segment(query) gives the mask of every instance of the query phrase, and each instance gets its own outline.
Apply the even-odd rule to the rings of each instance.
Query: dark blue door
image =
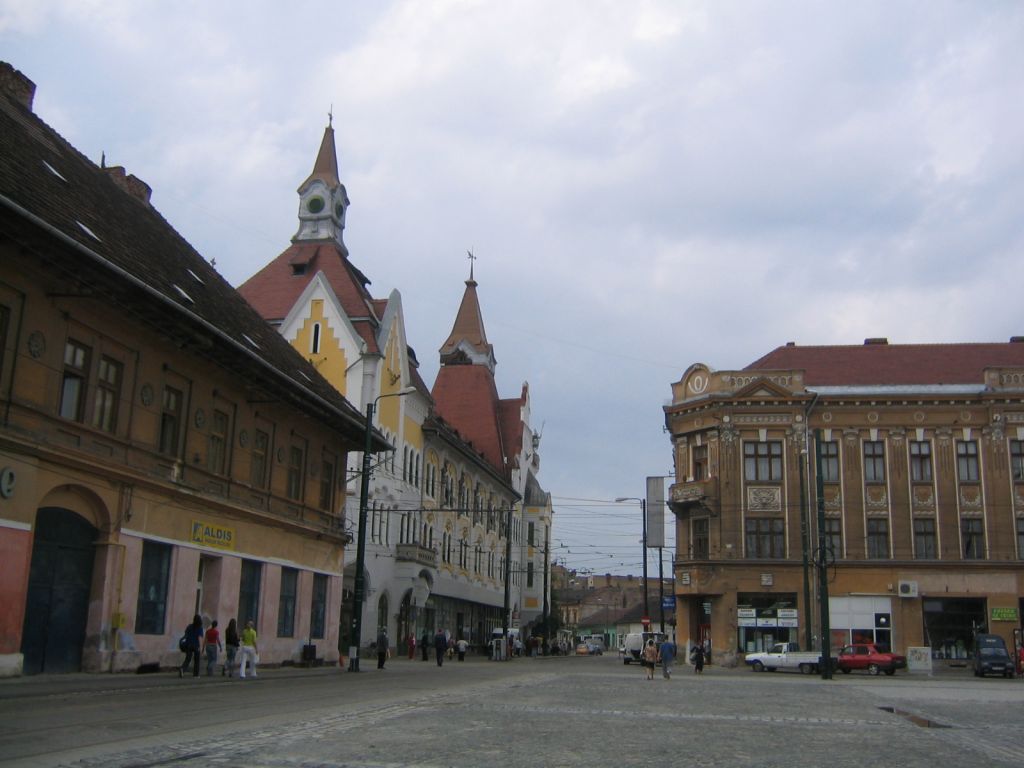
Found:
[[[24,674],[80,672],[87,617],[97,531],[88,521],[73,512],[60,508],[42,508],[37,512],[22,642]]]

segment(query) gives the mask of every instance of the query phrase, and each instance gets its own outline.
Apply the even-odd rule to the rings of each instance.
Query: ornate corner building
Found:
[[[1012,644],[1021,627],[1024,589],[1024,339],[1015,337],[1009,343],[891,345],[884,339],[868,339],[863,346],[781,346],[740,371],[718,371],[694,363],[673,386],[672,403],[664,408],[674,454],[675,477],[668,503],[675,515],[678,549],[674,567],[680,640],[709,642],[723,661],[786,640],[820,648],[815,558],[825,558],[832,648],[851,642],[873,642],[896,649],[929,646],[933,659],[956,663],[970,656],[975,632],[994,632]],[[818,524],[818,486],[824,510],[822,530]]]

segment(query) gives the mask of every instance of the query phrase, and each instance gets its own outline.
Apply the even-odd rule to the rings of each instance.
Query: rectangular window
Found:
[[[163,396],[159,442],[159,449],[161,453],[170,456],[179,456],[179,439],[183,402],[182,391],[165,385]]]
[[[325,634],[328,578],[323,574],[314,574],[311,606],[310,627],[310,639],[323,639]]]
[[[3,380],[4,365],[7,354],[8,346],[8,336],[10,324],[10,308],[6,306],[0,305],[0,382],[4,381]]]
[[[529,588],[533,588],[534,578],[534,564],[531,562],[527,562],[527,582],[526,586]]]
[[[227,459],[227,452],[229,425],[229,415],[225,412],[213,409],[208,445],[208,469],[213,473],[221,475],[225,474]]]
[[[269,433],[255,428],[254,433],[250,472],[251,484],[256,488],[264,489],[267,485],[267,471],[270,441]]]
[[[1014,439],[1010,441],[1010,451],[1011,471],[1014,482],[1024,482],[1024,440],[1018,440]]]
[[[253,621],[254,627],[258,627],[260,590],[261,586],[262,564],[256,561],[248,560],[243,560],[241,572],[238,615],[238,625],[244,628],[247,621]]]
[[[910,441],[910,462],[911,480],[914,482],[926,482],[930,483],[932,480],[932,470],[931,443],[928,441]]]
[[[694,446],[692,451],[693,479],[696,482],[704,480],[708,477],[708,448],[705,444],[698,446]]]
[[[869,518],[867,521],[867,557],[871,559],[888,559],[890,556],[889,545],[889,525],[887,519]]]
[[[746,539],[747,557],[751,558],[778,559],[785,557],[784,540],[784,520],[775,518],[749,518],[746,522]]]
[[[928,560],[933,560],[937,558],[937,544],[935,520],[930,518],[915,518],[913,522],[914,538],[914,553],[915,559]]]
[[[708,518],[696,518],[691,520],[692,540],[692,558],[696,560],[705,560],[709,558],[709,522]]]
[[[304,452],[302,448],[298,446],[291,446],[289,454],[289,458],[286,493],[289,498],[295,500],[302,500],[302,485],[304,465]]]
[[[843,558],[842,535],[842,519],[830,517],[824,520],[824,530],[825,544],[829,549],[833,558],[838,559]]]
[[[839,482],[840,477],[839,472],[839,449],[838,442],[834,441],[824,441],[820,443],[822,478],[824,482]]]
[[[528,522],[527,532],[528,530],[527,538],[527,542],[530,547],[534,546],[535,528],[535,523],[531,521],[532,522]]]
[[[745,477],[747,481],[770,482],[779,482],[782,478],[782,441],[768,441],[766,442],[750,442],[744,443],[744,455]]]
[[[120,400],[123,368],[121,363],[105,356],[101,356],[99,363],[97,379],[97,385],[93,407],[92,425],[98,429],[111,433],[116,433],[118,411]]]
[[[1016,525],[1017,547],[1017,553],[1018,559],[1024,559],[1024,518],[1016,518]]]
[[[298,570],[290,567],[282,567],[281,572],[277,634],[278,637],[294,637],[298,574]]]
[[[983,521],[979,518],[964,518],[961,522],[961,526],[964,549],[964,559],[973,560],[978,560],[985,559],[985,546],[983,526]]]
[[[78,422],[83,420],[91,349],[72,339],[68,339],[65,346],[64,361],[60,406],[60,417]]]
[[[333,455],[325,453],[322,461],[319,494],[319,504],[320,508],[330,512],[333,511],[335,487],[337,483],[336,472],[336,459]]]
[[[957,441],[958,478],[959,482],[964,483],[978,483],[979,475],[978,444],[977,441],[971,440],[969,441]]]
[[[164,633],[167,604],[167,597],[172,549],[171,545],[145,540],[142,551],[136,612],[135,633],[140,634],[160,635]]]
[[[885,454],[883,441],[865,441],[863,445],[864,457],[864,479],[866,483],[884,483],[886,478],[885,469]]]

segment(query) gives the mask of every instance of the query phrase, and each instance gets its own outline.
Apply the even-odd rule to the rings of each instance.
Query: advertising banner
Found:
[[[665,486],[663,477],[658,476],[646,478],[647,492],[646,504],[647,524],[647,548],[663,548],[665,544]]]

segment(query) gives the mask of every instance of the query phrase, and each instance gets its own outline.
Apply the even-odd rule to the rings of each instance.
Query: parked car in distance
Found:
[[[632,662],[639,662],[642,651],[648,640],[654,640],[656,646],[660,646],[668,636],[660,632],[649,632],[630,633],[625,636],[623,643],[619,648],[619,653],[623,660],[624,664],[629,664]]]
[[[597,643],[591,642],[582,642],[576,645],[575,655],[603,655],[603,647]]]
[[[845,675],[854,670],[865,670],[871,675],[878,675],[881,671],[890,676],[894,674],[896,670],[906,668],[906,657],[902,655],[879,650],[874,644],[855,644],[844,647],[838,654],[838,667]]]
[[[805,674],[815,674],[820,670],[821,653],[816,651],[800,652],[799,644],[794,642],[775,643],[769,651],[746,654],[745,661],[755,672],[772,671],[779,669],[787,669],[798,670]]]
[[[991,634],[980,634],[975,637],[975,651],[973,663],[973,672],[976,677],[982,677],[989,674],[996,674],[1006,677],[1014,678],[1014,665],[1002,637]]]

